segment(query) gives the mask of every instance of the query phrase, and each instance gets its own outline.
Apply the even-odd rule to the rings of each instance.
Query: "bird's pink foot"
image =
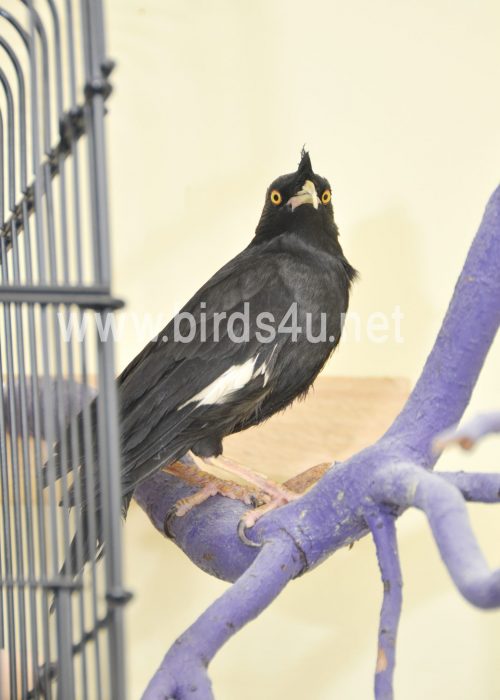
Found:
[[[264,504],[245,513],[241,518],[238,527],[238,535],[244,544],[255,547],[259,547],[262,545],[248,538],[246,534],[246,530],[253,527],[259,519],[268,513],[273,511],[278,508],[300,498],[302,494],[292,491],[285,486],[275,484],[280,492],[281,496],[272,498],[269,502]]]
[[[176,515],[183,516],[196,506],[202,503],[210,497],[217,494],[241,501],[248,505],[258,505],[243,515],[238,528],[238,533],[243,542],[252,546],[260,546],[245,536],[246,528],[251,528],[264,515],[299,498],[309,488],[320,479],[325,472],[333,466],[329,463],[320,464],[289,480],[283,485],[269,479],[263,474],[256,472],[241,464],[225,457],[211,458],[201,458],[189,453],[194,465],[177,462],[165,469],[190,484],[198,486],[199,490],[194,494],[176,503]],[[215,467],[239,476],[258,487],[254,489],[218,478],[204,471],[201,466]]]
[[[290,502],[298,499],[302,493],[296,493],[306,488],[305,484],[301,484],[297,491],[293,490],[285,485],[273,481],[263,474],[255,471],[244,465],[221,455],[215,458],[201,458],[191,454],[191,456],[195,463],[217,468],[235,475],[252,484],[258,489],[259,499],[262,505],[249,511],[242,517],[238,530],[240,537],[246,544],[255,545],[245,535],[245,529],[251,527],[264,515]],[[211,493],[204,497],[202,491],[190,498],[195,499],[199,496],[205,500]],[[239,487],[235,484],[231,484],[234,489]],[[179,504],[185,513],[183,504]]]
[[[260,518],[266,514],[280,507],[300,498],[302,494],[292,491],[283,485],[275,484],[276,490],[279,495],[275,495],[270,501],[260,506],[249,511],[242,516],[241,521],[243,524],[244,528],[252,528]]]
[[[245,465],[221,455],[219,457],[213,458],[205,458],[201,459],[202,463],[222,470],[235,475],[247,482],[253,485],[262,492],[272,501],[277,500],[277,506],[294,499],[296,493],[284,485],[274,482],[265,475],[251,469]],[[194,459],[199,460],[196,456]]]
[[[288,480],[282,485],[278,484],[274,484],[274,488],[278,489],[280,496],[272,499],[268,502],[246,513],[241,519],[238,528],[238,533],[242,541],[247,545],[256,547],[261,546],[246,536],[246,529],[253,527],[260,518],[270,512],[292,501],[296,500],[312,486],[329,470],[334,467],[334,463],[328,462],[319,464]]]
[[[174,463],[165,470],[192,485],[200,487],[198,491],[192,495],[178,501],[175,508],[176,515],[180,517],[188,513],[191,509],[205,501],[212,496],[219,495],[243,502],[248,505],[265,502],[267,496],[258,490],[218,478],[193,466],[180,463]]]

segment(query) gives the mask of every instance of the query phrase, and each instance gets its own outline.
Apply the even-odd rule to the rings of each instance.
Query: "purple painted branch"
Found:
[[[454,583],[468,601],[481,608],[500,607],[500,569],[491,571],[473,534],[463,497],[458,489],[435,474],[430,473],[412,464],[398,464],[389,469],[383,468],[383,480],[375,478],[375,485],[371,493],[376,501],[394,505],[405,508],[413,506],[422,510],[426,515],[444,563]]]
[[[383,585],[383,601],[380,615],[378,652],[375,676],[375,700],[393,700],[393,678],[395,663],[395,651],[398,626],[401,612],[402,600],[402,579],[397,544],[395,525],[395,517],[391,514],[380,510],[367,519],[375,544]]]
[[[460,426],[455,425],[438,435],[434,442],[434,450],[441,451],[446,447],[452,444],[457,444],[466,449],[470,449],[480,440],[485,436],[495,433],[500,433],[500,412],[492,412],[490,413],[480,414],[474,417]]]
[[[467,473],[462,472],[436,472],[442,479],[458,488],[466,501],[488,503],[500,503],[500,474],[496,473],[482,473],[478,472],[472,473]]]
[[[134,495],[136,501],[147,514],[156,528],[175,542],[199,568],[223,580],[234,581],[245,571],[259,553],[258,549],[244,546],[237,536],[236,529],[240,518],[246,510],[246,506],[240,501],[218,497],[211,498],[182,518],[173,517],[176,501],[196,491],[195,487],[189,486],[175,477],[164,472],[159,472],[142,484]]]
[[[467,405],[485,359],[500,324],[500,197],[500,186],[490,198],[477,234],[469,251],[440,331],[419,379],[406,405],[387,433],[387,437],[395,437],[404,441],[420,462],[425,456],[427,466],[433,465],[436,459],[431,450],[431,438],[459,421]]]
[[[290,538],[284,534],[264,545],[255,560],[242,576],[217,600],[198,619],[175,643],[167,654],[142,697],[148,700],[166,700],[170,698],[196,700],[214,700],[206,667],[220,647],[249,620],[254,618],[277,596],[290,580],[300,572],[304,564]]]

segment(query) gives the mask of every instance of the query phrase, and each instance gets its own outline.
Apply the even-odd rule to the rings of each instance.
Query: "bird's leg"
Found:
[[[164,470],[191,485],[199,487],[197,492],[177,502],[175,512],[178,517],[182,516],[189,512],[192,508],[202,503],[210,497],[218,494],[235,500],[240,500],[249,505],[266,502],[266,495],[254,489],[221,479],[206,472],[193,465],[189,465],[179,462],[175,462]]]
[[[257,472],[242,464],[221,455],[216,458],[203,458],[203,462],[209,465],[223,470],[240,477],[244,480],[254,485],[263,492],[268,495],[271,501],[277,501],[277,505],[282,505],[298,498],[301,495],[289,488],[285,485],[277,483],[267,478],[264,474]]]
[[[309,488],[319,480],[332,465],[326,462],[313,467],[281,484],[274,482],[261,473],[253,471],[244,465],[228,458],[220,456],[216,458],[201,458],[189,452],[193,465],[176,462],[164,469],[189,484],[200,487],[196,493],[184,499],[179,500],[176,505],[176,516],[183,516],[196,506],[202,503],[210,497],[218,494],[230,498],[243,501],[247,505],[259,505],[244,515],[240,523],[239,533],[243,540],[249,544],[254,544],[244,536],[244,530],[252,526],[264,515],[287,503],[297,499]],[[239,476],[259,488],[255,489],[218,478],[200,468],[197,464],[215,467]]]

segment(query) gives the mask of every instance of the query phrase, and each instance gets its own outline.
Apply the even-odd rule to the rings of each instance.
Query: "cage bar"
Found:
[[[65,700],[125,700],[123,605],[129,597],[123,586],[118,418],[112,334],[101,332],[109,326],[109,318],[122,303],[112,295],[105,151],[105,104],[111,92],[109,78],[113,65],[106,56],[104,16],[101,0],[0,0],[0,376],[0,700],[38,698]],[[96,497],[99,491],[105,546],[103,557],[98,561]],[[76,541],[75,568],[67,565],[72,538]],[[90,561],[87,566],[83,531],[89,531]]]

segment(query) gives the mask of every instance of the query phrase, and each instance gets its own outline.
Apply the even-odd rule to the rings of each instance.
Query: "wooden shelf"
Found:
[[[273,417],[265,423],[224,439],[224,454],[282,481],[307,468],[321,462],[344,459],[373,442],[386,430],[402,407],[409,393],[409,380],[400,378],[356,377],[323,377],[318,378],[314,387],[304,400],[297,402],[289,409]]]

